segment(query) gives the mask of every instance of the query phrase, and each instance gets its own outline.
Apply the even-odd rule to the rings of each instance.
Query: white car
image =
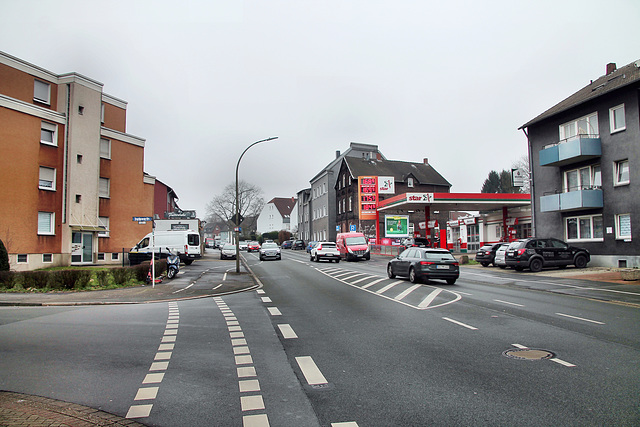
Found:
[[[240,241],[239,244],[239,250],[243,251],[247,251],[248,250],[248,246],[249,242],[247,241]]]
[[[506,268],[505,255],[506,251],[509,246],[509,244],[508,243],[504,243],[500,245],[500,246],[496,251],[496,253],[494,261],[494,265],[498,266],[499,268],[504,269]]]
[[[335,242],[319,242],[311,249],[310,256],[310,260],[318,262],[322,259],[338,262],[340,261],[340,253],[337,247]]]
[[[236,259],[236,246],[232,244],[228,243],[221,248],[220,259],[223,260],[228,258],[231,259]]]
[[[277,260],[281,260],[281,252],[280,248],[276,243],[272,242],[265,242],[261,247],[259,251],[260,253],[260,260],[262,261],[266,259],[272,258]]]

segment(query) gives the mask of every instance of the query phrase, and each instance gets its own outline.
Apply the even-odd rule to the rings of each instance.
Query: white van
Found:
[[[201,258],[200,237],[197,231],[191,230],[176,230],[174,231],[156,231],[153,235],[155,240],[152,245],[155,247],[156,259],[164,259],[167,255],[167,247],[173,254],[178,254],[182,262],[189,266],[196,258]],[[129,252],[129,259],[130,265],[135,265],[151,259],[153,248],[151,247],[152,233],[149,233],[133,248]]]

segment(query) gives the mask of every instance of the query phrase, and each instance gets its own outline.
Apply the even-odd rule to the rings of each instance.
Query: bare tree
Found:
[[[520,169],[524,178],[524,185],[520,189],[522,193],[530,193],[530,169],[529,158],[526,154],[521,156],[518,160],[514,161],[512,168],[515,169]]]
[[[262,189],[245,181],[239,181],[238,186],[238,193],[239,197],[238,210],[241,216],[246,218],[258,216],[265,204],[262,194]],[[218,217],[230,224],[236,213],[235,204],[236,196],[235,187],[235,183],[230,183],[224,188],[222,193],[216,196],[206,205],[207,217]]]

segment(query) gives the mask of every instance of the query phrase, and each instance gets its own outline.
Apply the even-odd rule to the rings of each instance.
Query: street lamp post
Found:
[[[235,172],[235,217],[236,225],[235,229],[236,251],[236,273],[240,273],[240,265],[239,258],[240,254],[239,245],[239,228],[240,224],[239,201],[239,194],[238,173],[240,162],[245,153],[252,147],[260,143],[269,141],[277,139],[279,137],[271,137],[269,138],[260,140],[255,142],[250,145],[243,151],[238,160]]]

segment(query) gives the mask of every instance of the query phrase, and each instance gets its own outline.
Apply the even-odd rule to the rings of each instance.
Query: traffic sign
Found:
[[[133,217],[133,221],[138,222],[140,222],[153,221],[153,217]]]
[[[350,225],[350,232],[356,232],[356,226],[357,225],[354,224]]]

